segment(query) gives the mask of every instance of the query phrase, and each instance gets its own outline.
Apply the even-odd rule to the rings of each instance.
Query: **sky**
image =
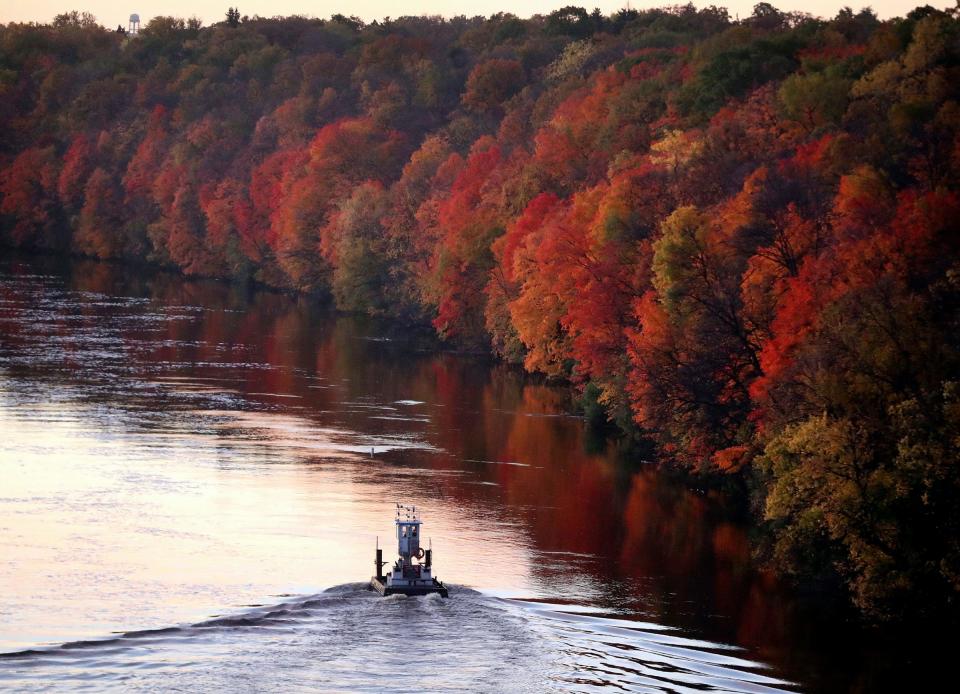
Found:
[[[570,4],[591,8],[598,7],[607,15],[629,4],[625,0],[474,0],[467,2],[448,0],[410,0],[400,3],[389,0],[328,0],[324,2],[297,0],[34,0],[0,0],[0,22],[49,22],[56,14],[73,9],[90,12],[105,26],[126,25],[130,14],[137,12],[144,26],[153,16],[199,17],[207,25],[222,20],[228,7],[237,4],[242,15],[281,16],[297,14],[325,18],[336,13],[358,16],[366,21],[405,15],[488,15],[501,11],[510,12],[522,17],[546,13]],[[929,4],[938,8],[954,7],[958,0],[876,0],[869,2],[849,0],[767,0],[783,11],[797,10],[823,17],[833,17],[839,8],[849,5],[856,9],[869,5],[882,18],[903,15],[918,5]],[[699,7],[713,4],[727,7],[732,15],[749,16],[757,0],[695,0],[694,4]],[[686,3],[681,0],[632,0],[629,5],[635,9]]]

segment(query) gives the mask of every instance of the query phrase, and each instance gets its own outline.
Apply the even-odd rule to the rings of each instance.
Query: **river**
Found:
[[[593,439],[573,410],[569,392],[476,357],[437,351],[385,323],[335,315],[303,299],[92,262],[70,261],[0,256],[0,687],[149,690],[510,691],[833,691],[866,687],[885,671],[867,652],[835,653],[844,631],[824,622],[752,563],[747,530],[718,496],[684,488],[650,465],[622,455],[616,443]],[[377,540],[393,558],[393,508],[398,500],[419,506],[439,577],[452,586],[450,598],[382,598],[366,590]]]

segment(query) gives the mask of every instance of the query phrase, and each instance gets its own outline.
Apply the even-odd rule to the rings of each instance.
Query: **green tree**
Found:
[[[81,12],[74,10],[56,15],[52,23],[54,27],[61,28],[90,28],[99,26],[96,17],[92,14],[86,11]]]
[[[852,80],[836,74],[832,70],[802,74],[795,73],[785,79],[777,93],[786,117],[799,123],[809,132],[824,126],[838,124],[846,110],[849,92]]]
[[[388,212],[389,199],[382,185],[374,182],[366,182],[357,187],[349,198],[340,205],[335,221],[336,253],[336,266],[332,279],[332,292],[338,308],[345,311],[364,312],[370,314],[389,314],[391,310],[391,300],[386,290],[389,285],[389,270],[385,250],[385,235],[381,220]]]

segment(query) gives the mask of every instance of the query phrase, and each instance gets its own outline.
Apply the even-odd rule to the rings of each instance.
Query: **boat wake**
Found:
[[[256,688],[259,692],[305,689],[369,691],[382,689],[444,691],[585,691],[613,688],[629,691],[684,692],[756,692],[795,691],[791,684],[765,671],[766,667],[736,654],[734,647],[687,638],[663,626],[576,612],[576,608],[540,602],[492,597],[464,587],[450,585],[450,600],[435,594],[419,597],[393,595],[383,599],[361,582],[336,586],[316,595],[296,597],[191,624],[121,633],[108,637],[0,654],[0,687],[74,689],[78,687],[172,689]]]

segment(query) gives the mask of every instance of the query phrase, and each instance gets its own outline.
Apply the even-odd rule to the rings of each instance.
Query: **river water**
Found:
[[[621,456],[615,444],[592,439],[572,410],[569,392],[473,357],[433,351],[386,324],[332,315],[302,299],[89,262],[60,261],[0,257],[0,688],[287,691],[679,691],[756,692],[855,689],[874,678],[868,654],[835,656],[836,631],[813,618],[771,578],[752,565],[746,530],[714,496],[683,488],[647,464]],[[382,598],[366,590],[377,540],[393,558],[393,508],[398,500],[419,506],[435,554],[435,573],[452,587],[450,598]]]

